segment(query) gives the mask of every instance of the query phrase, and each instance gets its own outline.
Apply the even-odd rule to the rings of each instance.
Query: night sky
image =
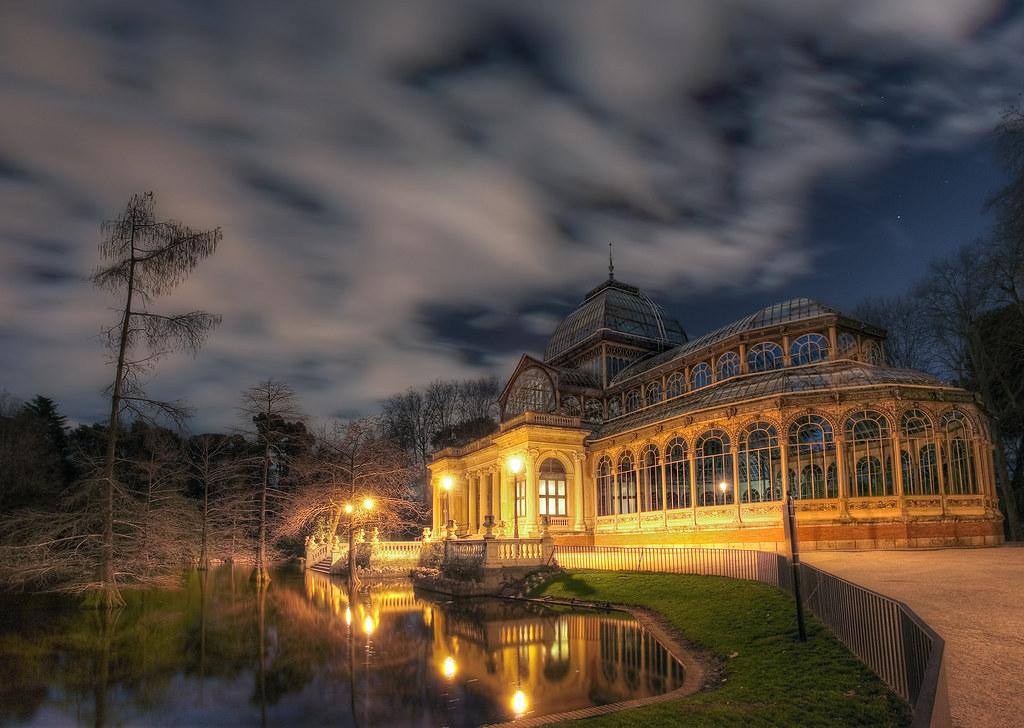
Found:
[[[97,337],[115,318],[116,299],[85,281],[97,264],[101,221],[118,216],[133,193],[153,190],[159,214],[198,228],[223,227],[222,247],[154,310],[170,313],[203,308],[224,318],[198,357],[174,356],[161,363],[147,389],[159,398],[184,398],[198,411],[193,430],[223,430],[235,424],[240,391],[269,376],[292,384],[314,417],[372,414],[385,397],[432,380],[508,374],[523,351],[539,356],[553,327],[607,276],[608,243],[613,243],[616,279],[637,285],[675,314],[692,337],[778,301],[803,295],[848,311],[866,296],[902,294],[939,257],[985,233],[983,202],[1003,180],[992,150],[992,129],[1024,88],[1024,15],[1018,5],[991,0],[559,1],[374,0],[370,2],[12,0],[0,3],[0,387],[20,398],[48,395],[74,423],[104,419],[103,389],[113,376]]]

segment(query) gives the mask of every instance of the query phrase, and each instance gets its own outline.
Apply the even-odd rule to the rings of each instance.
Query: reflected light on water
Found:
[[[449,656],[444,661],[444,675],[449,678],[453,677],[456,671],[456,667],[455,662],[453,658]]]
[[[365,619],[364,624],[364,628],[365,632],[368,636],[372,635],[375,627],[373,617],[368,615]]]
[[[513,710],[517,716],[520,716],[526,712],[526,698],[524,693],[522,690],[518,690],[514,695],[513,700]]]

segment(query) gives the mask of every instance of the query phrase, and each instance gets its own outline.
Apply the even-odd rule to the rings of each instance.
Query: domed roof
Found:
[[[610,278],[588,293],[582,304],[556,328],[545,348],[544,361],[550,363],[573,351],[581,351],[594,341],[605,339],[638,345],[652,351],[659,351],[686,342],[687,336],[681,325],[663,308],[655,303],[637,288]]]

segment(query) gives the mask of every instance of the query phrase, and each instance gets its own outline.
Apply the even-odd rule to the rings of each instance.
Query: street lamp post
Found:
[[[725,481],[719,483],[719,488],[721,491],[723,499],[723,505],[726,505],[727,503],[726,493],[728,485]]]
[[[800,584],[799,565],[799,554],[795,520],[795,492],[791,487],[787,492],[787,510],[790,542],[793,588],[796,607],[799,637],[800,642],[806,642],[806,631]]]
[[[345,511],[349,519],[348,528],[348,551],[349,573],[349,582],[354,585],[357,581],[356,574],[356,565],[354,549],[354,520],[355,522],[353,504],[345,504]],[[374,506],[374,501],[370,498],[365,498],[362,505],[368,514]]]
[[[444,490],[444,506],[443,511],[444,521],[443,525],[445,530],[445,538],[448,538],[448,526],[450,518],[450,493],[453,483],[451,476],[445,476],[442,480],[442,486]]]

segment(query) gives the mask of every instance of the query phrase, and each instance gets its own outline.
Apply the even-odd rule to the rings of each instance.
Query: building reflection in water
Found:
[[[345,583],[315,572],[305,572],[307,598],[313,607],[331,612],[347,622],[365,625],[365,684],[400,703],[412,704],[418,699],[432,700],[450,725],[469,725],[511,719],[519,715],[544,715],[661,694],[682,686],[685,672],[677,660],[627,613],[561,609],[530,603],[493,599],[454,600],[415,591],[407,581],[368,586],[350,602]],[[359,724],[374,720],[374,715],[359,715]],[[418,634],[415,647],[408,641]],[[395,682],[388,688],[389,675]]]

